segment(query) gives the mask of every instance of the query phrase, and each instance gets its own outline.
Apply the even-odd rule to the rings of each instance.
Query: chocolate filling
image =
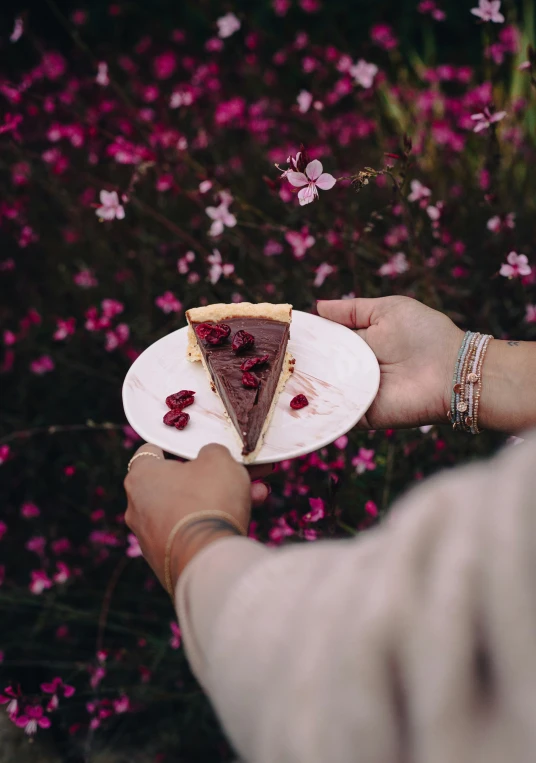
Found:
[[[279,381],[289,336],[289,324],[269,319],[244,317],[237,317],[221,321],[231,327],[231,336],[221,345],[207,345],[201,339],[197,340],[210,373],[229,415],[243,442],[243,456],[254,451],[270,408]],[[250,370],[260,381],[260,388],[250,389],[243,386],[240,365],[246,358],[269,354],[269,361]],[[239,330],[244,330],[253,335],[255,339],[255,346],[251,349],[236,354],[231,347],[232,336]],[[194,330],[198,323],[191,323]]]

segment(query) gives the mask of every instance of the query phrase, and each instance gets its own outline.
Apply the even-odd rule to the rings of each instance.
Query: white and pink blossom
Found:
[[[212,284],[214,284],[218,282],[221,276],[228,277],[234,272],[234,265],[230,263],[223,263],[222,256],[218,249],[214,249],[213,254],[208,256],[207,258],[210,265],[209,275],[209,279]]]
[[[209,235],[215,237],[221,235],[225,227],[234,227],[237,222],[235,215],[229,211],[229,206],[233,200],[231,194],[225,191],[219,193],[220,205],[217,207],[210,206],[205,209],[206,213],[213,222],[209,230]]]
[[[98,72],[96,76],[95,81],[100,85],[104,87],[109,85],[110,80],[109,79],[108,68],[108,64],[105,62],[99,62],[98,67]]]
[[[505,20],[504,14],[500,13],[501,0],[479,0],[479,6],[469,10],[474,15],[478,17],[484,22],[490,21],[496,23],[503,23]]]
[[[357,455],[352,460],[352,465],[355,467],[357,474],[362,474],[366,471],[371,471],[377,469],[374,460],[375,451],[371,449],[360,448]]]
[[[378,68],[375,64],[369,63],[361,59],[349,68],[349,73],[360,86],[366,89],[372,87],[375,77],[378,72]]]
[[[133,533],[129,533],[127,537],[128,543],[129,545],[126,551],[126,555],[131,558],[139,557],[143,555],[138,539]]]
[[[309,232],[308,228],[305,226],[299,231],[289,231],[285,233],[285,238],[292,248],[294,257],[299,260],[305,256],[307,249],[311,248],[315,243],[315,239]]]
[[[532,269],[528,262],[528,257],[524,254],[519,254],[512,250],[507,257],[507,263],[502,263],[499,274],[510,279],[520,277],[527,276],[532,273]]]
[[[173,312],[180,312],[182,309],[182,304],[175,296],[171,291],[166,291],[165,293],[159,296],[155,300],[155,304],[166,314]]]
[[[230,12],[218,19],[216,23],[218,27],[218,36],[223,39],[230,37],[233,34],[241,28],[241,21],[236,16],[236,15]]]
[[[507,111],[500,111],[492,113],[488,107],[485,107],[483,112],[472,114],[469,118],[475,122],[473,132],[478,133],[489,128],[491,125],[500,121],[507,115]]]
[[[325,282],[326,277],[330,275],[336,271],[335,267],[328,263],[322,263],[316,268],[315,273],[314,286],[319,287]]]
[[[24,30],[24,26],[22,18],[20,17],[16,17],[13,30],[10,36],[10,42],[14,43],[18,41],[22,35]]]
[[[298,194],[300,205],[305,205],[314,201],[318,196],[318,189],[327,190],[332,189],[336,182],[336,178],[328,173],[323,173],[323,164],[318,160],[313,160],[306,165],[305,172],[287,171],[286,176],[291,185],[302,188]]]
[[[536,304],[529,304],[526,306],[526,310],[525,321],[528,323],[536,323]]]
[[[426,201],[431,195],[431,190],[425,186],[418,180],[415,179],[410,182],[411,192],[408,197],[408,201],[412,202],[421,201]]]
[[[388,262],[381,266],[378,271],[378,274],[382,276],[388,276],[392,277],[406,272],[409,268],[409,264],[406,255],[402,252],[398,252],[391,257]]]
[[[124,219],[125,215],[124,207],[120,204],[117,192],[113,191],[109,192],[105,190],[100,190],[100,198],[101,206],[96,209],[97,216],[102,220],[111,220],[116,219],[120,220]]]
[[[313,97],[311,93],[305,90],[301,90],[297,97],[298,109],[301,113],[305,113],[309,110],[311,106],[313,101]]]

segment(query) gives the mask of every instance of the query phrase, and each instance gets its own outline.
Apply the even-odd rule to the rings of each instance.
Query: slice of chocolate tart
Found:
[[[278,397],[292,372],[294,361],[287,349],[292,311],[291,304],[243,303],[233,304],[216,304],[187,310],[186,315],[189,325],[187,356],[190,361],[201,361],[210,378],[212,387],[222,400],[226,414],[234,426],[242,444],[242,454],[246,463],[253,462],[262,445],[264,436],[271,420]]]

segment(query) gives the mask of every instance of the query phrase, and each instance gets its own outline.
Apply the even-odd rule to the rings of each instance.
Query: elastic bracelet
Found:
[[[187,525],[199,519],[219,519],[231,526],[242,536],[246,536],[247,533],[236,519],[226,512],[215,510],[205,510],[188,515],[177,522],[171,530],[166,543],[164,565],[164,573],[165,587],[169,595],[173,600],[173,591],[170,566],[171,566],[171,552],[174,540],[178,532]]]
[[[450,409],[447,413],[447,417],[452,424],[454,430],[459,430],[474,434],[479,434],[478,421],[479,406],[482,387],[482,366],[489,343],[493,337],[473,332],[466,332],[459,351],[454,370]]]

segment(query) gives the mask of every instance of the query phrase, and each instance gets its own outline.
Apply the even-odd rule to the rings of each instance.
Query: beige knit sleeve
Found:
[[[221,541],[194,560],[177,589],[180,623],[187,622],[186,653],[196,644],[195,668],[237,752],[249,763],[350,763],[532,763],[536,756],[536,441],[509,448],[493,461],[444,474],[405,496],[382,527],[353,541],[316,543],[271,553],[241,538]],[[232,573],[222,575],[222,559],[233,557]]]

